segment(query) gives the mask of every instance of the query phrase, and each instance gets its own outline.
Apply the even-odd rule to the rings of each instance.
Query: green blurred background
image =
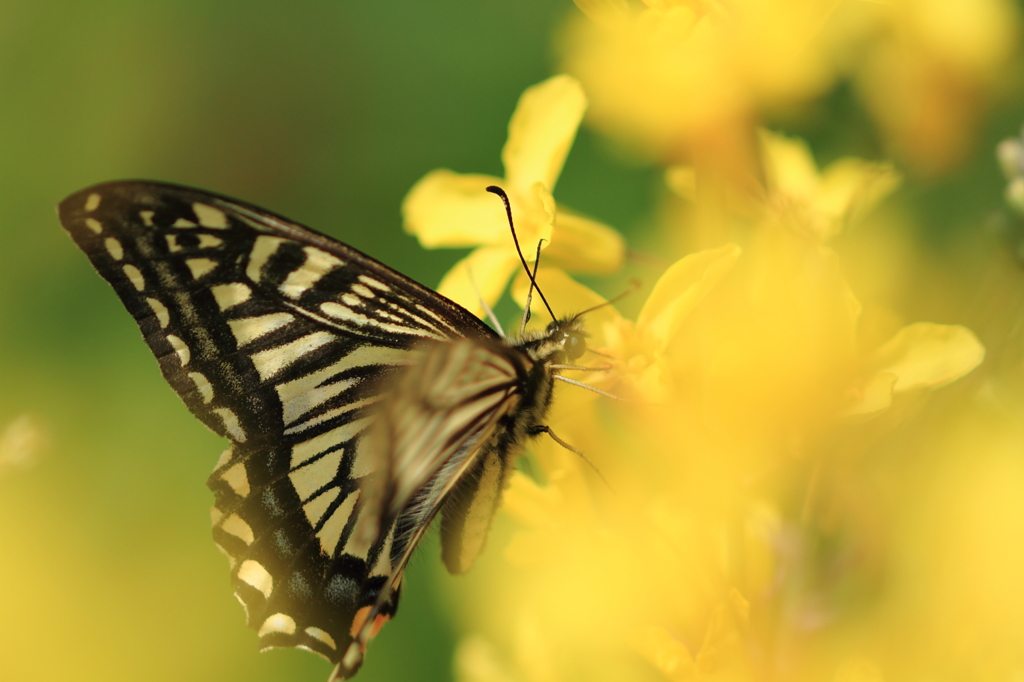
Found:
[[[58,226],[53,206],[67,194],[95,182],[123,178],[150,178],[198,186],[253,202],[326,232],[433,286],[462,253],[424,251],[401,230],[399,202],[415,181],[434,167],[501,175],[499,153],[520,91],[553,73],[552,35],[573,7],[571,0],[520,0],[513,2],[383,0],[375,3],[234,1],[62,2],[0,1],[0,428],[26,412],[34,417],[49,443],[33,467],[0,474],[0,681],[74,680],[319,680],[330,670],[325,661],[301,651],[256,652],[257,641],[231,594],[226,562],[210,540],[206,478],[224,444],[200,425],[164,383],[130,316]],[[400,616],[376,639],[359,680],[450,680],[455,631],[439,596],[446,590],[432,540],[411,567]],[[630,233],[643,224],[657,191],[657,171],[627,162],[585,130],[574,148],[556,194],[561,201]],[[974,228],[985,211],[999,204],[1002,183],[990,153],[995,140],[1015,133],[1021,110],[1019,91],[989,121],[981,151],[962,174],[936,182],[910,182],[904,193],[926,219],[928,241],[941,247],[951,231]],[[818,108],[788,125],[809,138],[826,160],[850,152],[876,158],[882,154],[850,93],[840,88]]]

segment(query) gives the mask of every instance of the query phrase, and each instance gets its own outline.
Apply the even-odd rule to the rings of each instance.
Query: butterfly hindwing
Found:
[[[117,182],[94,186],[68,197],[60,206],[61,221],[136,320],[165,377],[193,413],[216,432],[232,441],[208,482],[215,495],[214,536],[231,561],[235,590],[264,646],[304,646],[337,661],[367,613],[386,618],[397,606],[397,591],[377,597],[400,556],[408,555],[408,532],[395,541],[394,513],[369,543],[353,551],[352,536],[359,514],[360,481],[381,466],[382,454],[365,452],[363,437],[387,389],[410,362],[414,345],[468,337],[488,344],[498,337],[467,311],[353,249],[273,214],[217,195],[160,183]]]

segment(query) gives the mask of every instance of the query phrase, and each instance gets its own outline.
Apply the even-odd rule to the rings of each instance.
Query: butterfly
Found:
[[[207,483],[216,498],[211,512],[214,540],[229,560],[235,592],[263,648],[300,646],[334,662],[333,679],[347,679],[360,668],[369,639],[396,613],[404,569],[431,522],[439,516],[443,560],[453,574],[467,570],[482,549],[505,482],[528,437],[550,431],[544,423],[556,378],[577,359],[587,350],[581,315],[556,319],[545,329],[508,340],[461,306],[349,246],[263,209],[206,191],[151,181],[120,181],[95,185],[68,196],[59,206],[60,221],[137,322],[166,379],[196,417],[229,442]]]

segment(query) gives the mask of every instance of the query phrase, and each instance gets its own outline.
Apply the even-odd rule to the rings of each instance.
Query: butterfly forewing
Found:
[[[304,646],[337,662],[372,606],[377,616],[389,616],[397,604],[397,593],[378,596],[400,558],[407,555],[409,533],[396,538],[393,512],[368,544],[352,538],[361,511],[360,484],[387,455],[368,451],[365,435],[388,388],[412,361],[413,347],[466,337],[487,347],[498,338],[470,313],[350,247],[255,207],[209,193],[158,183],[131,181],[97,185],[70,196],[59,206],[61,221],[136,320],[165,377],[193,413],[212,429],[232,442],[208,482],[215,495],[214,538],[229,557],[237,593],[264,646]],[[464,415],[470,432],[489,429],[511,406],[486,396]],[[416,480],[431,478],[443,461],[418,466]]]

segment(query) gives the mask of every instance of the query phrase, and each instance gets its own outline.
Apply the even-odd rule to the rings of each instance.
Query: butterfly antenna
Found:
[[[486,188],[487,191],[497,195],[501,198],[504,204],[510,229],[518,255],[524,268],[531,280],[532,287],[536,288],[537,292],[553,320],[557,319],[552,309],[542,291],[537,285],[536,280],[528,265],[522,252],[514,226],[511,208],[509,198],[503,189],[493,185]]]
[[[527,296],[519,334],[521,339],[525,332],[525,328],[531,316],[532,297],[537,273],[539,266],[539,260],[542,244],[546,241],[542,239],[538,241],[535,262],[532,274],[530,278],[531,282]]]
[[[636,292],[643,284],[637,279],[632,279],[627,289],[622,292],[613,298],[586,309],[576,314],[575,317],[581,317],[586,314],[606,306],[611,305]]]

